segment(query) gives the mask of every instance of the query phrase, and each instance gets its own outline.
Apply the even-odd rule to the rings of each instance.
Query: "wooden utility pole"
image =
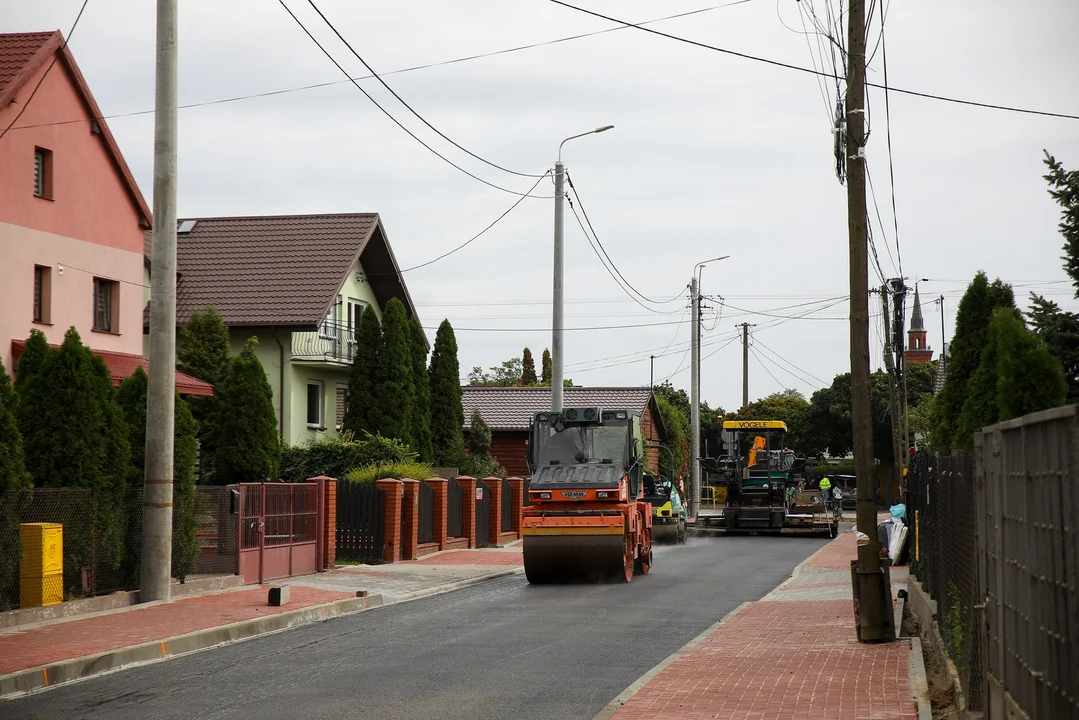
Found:
[[[743,360],[743,393],[742,408],[747,407],[749,403],[749,386],[748,363],[749,350],[748,339],[748,331],[751,326],[748,322],[744,322],[737,326],[742,328]]]
[[[894,356],[896,347],[892,333],[892,323],[890,318],[889,295],[889,284],[881,285],[882,313],[885,340],[883,348],[883,355],[888,378],[889,402],[892,433],[893,467],[893,485],[890,500],[894,501],[898,496],[896,492],[902,472],[904,452],[901,448],[903,423],[899,407],[898,388],[898,373],[897,360]]]
[[[851,0],[848,12],[848,71],[846,93],[847,129],[847,177],[849,241],[851,404],[854,460],[857,480],[857,530],[865,536],[858,544],[856,571],[853,576],[858,638],[860,642],[873,642],[889,639],[894,634],[891,612],[885,613],[885,602],[891,608],[880,566],[876,513],[877,480],[874,471],[870,384],[867,209],[865,193],[864,105],[865,101],[865,53],[866,37],[864,0]]]

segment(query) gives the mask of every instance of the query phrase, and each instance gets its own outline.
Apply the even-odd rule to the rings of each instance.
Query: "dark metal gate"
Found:
[[[523,491],[522,506],[527,508],[530,504],[530,499],[529,495],[531,480],[531,478],[525,478],[523,481]]]
[[[430,543],[434,541],[434,491],[426,481],[419,481],[418,521],[418,544]]]
[[[447,536],[452,538],[464,536],[463,524],[464,512],[464,491],[460,483],[455,479],[450,479],[447,483]]]
[[[476,547],[487,547],[490,543],[490,513],[491,491],[486,482],[478,479],[476,483],[475,517],[476,521]]]
[[[512,511],[513,505],[513,485],[506,479],[500,480],[502,488],[501,499],[501,532],[508,532],[512,531],[513,523]]]
[[[373,484],[352,483],[342,480],[338,482],[336,524],[336,555],[338,559],[369,563],[377,563],[383,561],[385,491],[378,488]]]
[[[240,485],[240,516],[238,573],[243,576],[245,583],[261,583],[273,579],[313,573],[319,571],[321,536],[323,532],[321,520],[321,502],[317,483],[246,483]]]

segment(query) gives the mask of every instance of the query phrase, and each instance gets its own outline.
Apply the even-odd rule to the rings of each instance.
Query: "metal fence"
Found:
[[[419,493],[418,506],[418,518],[417,537],[420,544],[430,543],[434,541],[434,491],[426,481],[419,481],[418,486]]]
[[[463,530],[464,510],[464,489],[456,479],[450,479],[447,484],[447,536],[451,538],[461,537],[465,534]]]
[[[1004,717],[1017,707],[1033,720],[1079,717],[1079,416],[1075,405],[1029,415],[984,429],[976,437],[979,580],[985,605],[985,650],[989,717]]]
[[[960,673],[960,681],[967,695],[970,710],[981,710],[984,700],[984,681],[979,627],[981,598],[977,583],[976,520],[974,480],[974,457],[972,452],[954,452],[950,454],[918,453],[912,460],[908,482],[908,518],[912,525],[913,541],[911,568],[938,604],[938,622],[948,652]]]
[[[508,532],[512,531],[513,521],[512,511],[513,489],[512,485],[508,480],[503,478],[501,481],[502,486],[500,499],[501,505],[501,523],[500,532]]]
[[[476,542],[475,547],[485,547],[491,544],[490,530],[491,492],[487,483],[481,479],[477,479],[476,484],[475,515],[475,530]]]
[[[384,533],[385,491],[372,484],[351,483],[345,480],[339,480],[337,489],[336,534],[336,558],[343,560],[370,563],[382,562],[384,555]]]
[[[199,553],[194,571],[195,575],[218,574],[237,574],[237,564],[238,536],[238,513],[234,512],[232,506],[234,490],[230,487],[216,486],[196,486],[194,506],[194,515]]]

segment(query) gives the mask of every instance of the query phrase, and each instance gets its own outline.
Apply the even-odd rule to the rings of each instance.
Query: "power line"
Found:
[[[755,344],[759,346],[770,354],[806,377],[815,380],[823,385],[828,385],[828,383],[811,373],[790,362],[778,353],[757,339],[755,339]]]
[[[890,187],[896,248],[897,252],[899,268],[899,276],[903,277],[901,251],[899,237],[895,193],[894,188],[894,169],[890,120],[890,97],[888,89],[888,69],[886,48],[885,31],[884,25],[887,13],[886,9],[882,8],[880,41],[881,45],[885,91],[886,131],[887,146],[889,165]]]
[[[89,0],[84,0],[76,17],[67,35],[63,40],[61,45],[55,53],[48,67],[36,84],[33,90],[13,120],[0,134],[0,141],[21,117],[33,99],[42,84],[66,47],[86,8]]]
[[[841,299],[831,303],[802,314],[796,315],[784,315],[776,314],[764,311],[755,311],[742,308],[725,303],[720,303],[727,307],[749,315],[756,315],[787,320],[803,319],[822,320],[846,320],[849,318],[836,316],[822,317],[807,317],[814,312],[818,312],[835,306],[847,299],[845,295]]]
[[[787,385],[779,380],[762,360],[760,354],[751,346],[749,350],[757,362],[777,384],[781,388],[786,389]]]
[[[626,329],[649,327],[669,326],[680,324],[680,321],[662,321],[662,322],[583,327],[568,327],[563,330],[568,331],[584,331]],[[454,331],[483,332],[502,332],[525,333],[540,332],[549,333],[553,331],[549,328],[504,328],[482,327],[455,327]],[[431,327],[424,327],[424,329],[437,330],[437,326]]]
[[[487,232],[511,212],[527,197],[531,197],[531,193],[550,172],[548,171],[536,181],[528,193],[520,195],[512,205],[482,230],[468,240],[449,251],[433,259],[396,272],[386,273],[364,273],[365,277],[393,275],[401,275],[433,264],[457,252],[472,243]]]
[[[544,199],[549,199],[553,196],[535,196],[528,193],[522,194],[516,191],[495,184],[476,175],[450,160],[425,142],[409,129],[380,104],[365,90],[361,86],[314,36],[286,4],[283,0],[278,0],[279,3],[309,38],[361,93],[385,115],[415,140],[432,153],[451,166],[468,176],[492,188],[511,194]]]
[[[417,118],[433,131],[445,140],[470,156],[490,166],[507,173],[523,177],[540,178],[545,175],[523,173],[509,169],[486,159],[476,154],[454,141],[429,122],[398,94],[350,44],[327,17],[312,0],[308,0],[309,4],[333,32],[349,50],[363,65],[374,78]]]
[[[567,180],[570,188],[577,200],[589,229],[594,237],[597,244],[613,270],[622,280],[628,289],[645,301],[651,303],[658,305],[668,304],[681,298],[681,293],[667,300],[654,300],[644,295],[635,289],[618,269],[603,246],[590,220],[586,210],[572,179],[571,175],[567,172]]]
[[[571,4],[562,0],[548,0],[553,3],[579,12],[679,42],[737,57],[808,74],[829,76],[825,73],[792,64],[722,48],[625,21]],[[1079,120],[1079,115],[1015,107],[955,98],[924,92],[892,87],[866,82],[867,86],[882,89],[888,89],[893,92],[951,103],[1026,114],[1075,120]]]
[[[507,54],[629,29],[625,25],[594,31],[462,57],[407,67],[381,73],[382,77],[455,64]],[[374,74],[340,80],[324,82],[277,90],[233,96],[207,101],[186,104],[177,106],[181,110],[267,97],[327,87],[347,83],[353,80],[374,79]],[[70,120],[19,126],[15,130],[104,120],[154,114],[154,109],[98,116],[94,118]],[[753,0],[736,0],[736,1],[697,9],[640,22],[639,25],[647,25],[694,15],[751,2]]]

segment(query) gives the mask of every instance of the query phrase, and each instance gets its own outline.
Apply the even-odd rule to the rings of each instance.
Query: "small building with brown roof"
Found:
[[[506,387],[462,386],[462,402],[467,433],[474,410],[478,410],[492,432],[491,454],[505,469],[508,474],[524,477],[530,474],[527,462],[527,446],[531,419],[537,414],[551,408],[551,389],[547,387]],[[568,387],[564,389],[563,407],[599,407],[605,410],[628,409],[642,412],[642,432],[647,442],[661,442],[666,435],[654,394],[648,386],[638,387]],[[650,470],[657,468],[659,450],[648,450]]]
[[[411,316],[416,311],[388,242],[378,213],[354,213],[314,215],[190,218],[179,220],[177,240],[177,326],[182,326],[193,311],[215,305],[229,330],[233,354],[239,352],[250,337],[258,338],[257,353],[272,387],[281,436],[292,445],[328,432],[332,434],[341,426],[349,371],[356,348],[356,333],[361,313],[371,305],[379,315],[391,297],[401,300]],[[145,251],[150,254],[149,234]]]

